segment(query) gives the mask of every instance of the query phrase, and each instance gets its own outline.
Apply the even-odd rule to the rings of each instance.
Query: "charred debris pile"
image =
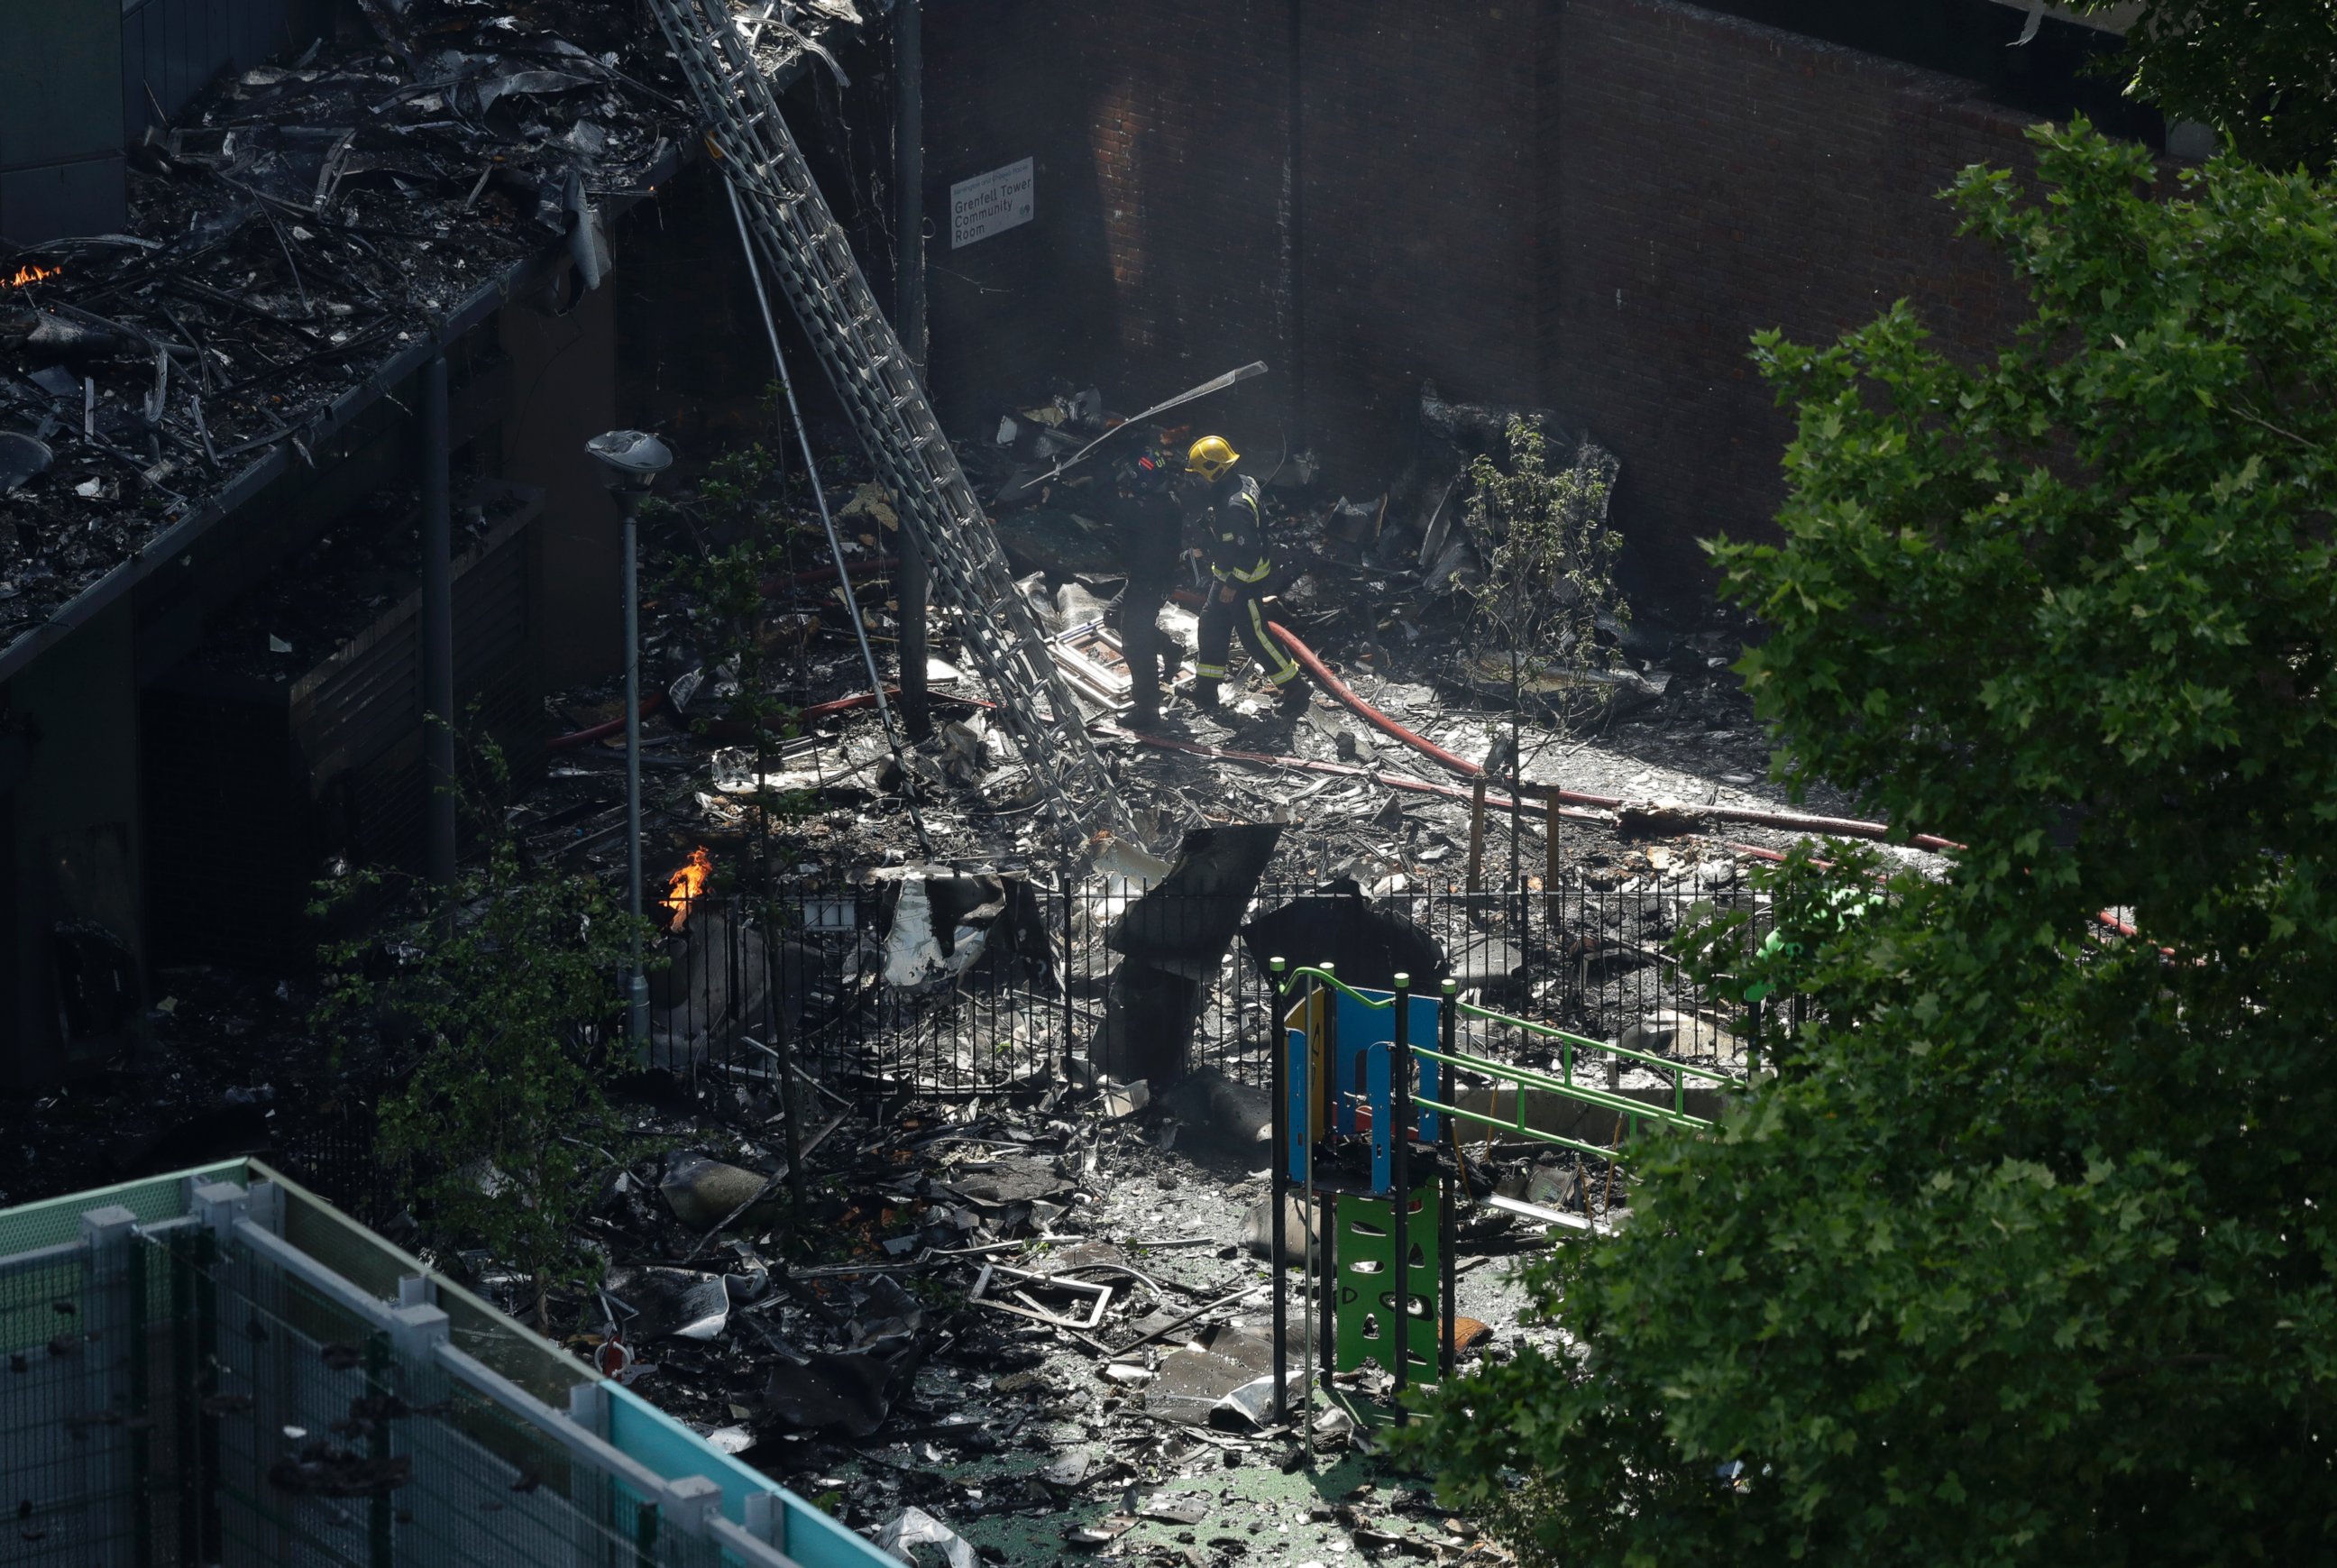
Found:
[[[1768,746],[1731,673],[1743,628],[1718,618],[1677,628],[1648,606],[1601,625],[1599,657],[1529,671],[1518,692],[1470,621],[1464,593],[1486,547],[1466,521],[1469,462],[1500,444],[1510,410],[1457,404],[1428,391],[1411,460],[1361,492],[1289,452],[1257,459],[1277,564],[1274,612],[1357,702],[1335,700],[1312,672],[1313,702],[1301,717],[1276,716],[1237,664],[1223,716],[1203,715],[1172,696],[1165,730],[1145,736],[1118,725],[1129,691],[1111,612],[1123,583],[1104,463],[1033,487],[1032,475],[1110,425],[1094,391],[1013,398],[959,451],[980,491],[1017,500],[995,509],[1000,536],[1149,844],[1171,853],[1185,833],[1246,821],[1288,828],[1277,880],[1347,878],[1377,896],[1538,886],[1552,869],[1604,888],[1691,879],[1792,841],[1795,829],[1755,819],[1785,803],[1766,783]],[[844,543],[841,581],[799,476],[766,459],[742,497],[737,467],[687,469],[645,524],[644,682],[652,866],[676,867],[701,842],[714,846],[723,890],[762,856],[753,838],[763,820],[779,868],[799,878],[851,877],[868,866],[930,864],[1054,877],[1049,835],[1028,773],[984,716],[988,695],[953,663],[949,616],[937,610],[931,632],[932,732],[897,762],[871,704],[850,621],[855,601],[882,659],[899,638],[898,517],[858,456],[830,446],[822,469]],[[569,728],[545,794],[523,818],[536,850],[612,871],[621,739],[616,691],[572,691],[558,708]],[[748,662],[785,713],[764,727],[760,761],[738,701],[741,628],[688,580],[690,565],[750,537],[769,542]],[[1548,422],[1562,460],[1611,479],[1613,458]],[[1190,658],[1199,593],[1188,583],[1162,616]],[[1543,829],[1542,786],[1562,786],[1593,803],[1561,809],[1556,856]],[[902,790],[917,790],[928,835],[921,844],[903,808]],[[1491,762],[1496,778],[1478,812],[1470,775]],[[757,796],[787,808],[758,818]]]
[[[1728,1054],[1724,1026],[1604,987],[1667,974],[1659,943],[1682,904],[1739,886],[1728,828],[1681,800],[1675,814],[1590,811],[1560,821],[1567,873],[1592,893],[1648,896],[1628,906],[1415,897],[1466,884],[1472,837],[1486,888],[1513,888],[1550,865],[1531,815],[1472,834],[1467,785],[1322,697],[1297,720],[1180,718],[1167,748],[1115,737],[1120,781],[1174,846],[1264,831],[1208,953],[1157,944],[1153,967],[1178,981],[1197,1071],[1154,1083],[1110,1063],[1110,1020],[1151,1007],[1157,993],[1120,988],[1134,953],[1127,909],[1167,867],[1106,857],[1095,903],[1050,902],[1096,887],[1050,864],[1014,760],[983,732],[983,692],[951,667],[947,624],[935,626],[935,734],[899,769],[867,705],[834,561],[826,556],[798,475],[764,475],[753,503],[783,544],[761,582],[752,629],[773,693],[797,712],[759,742],[735,720],[738,675],[682,564],[737,541],[744,515],[709,468],[649,525],[649,830],[673,973],[736,978],[748,937],[781,956],[764,995],[726,995],[727,1034],[669,995],[658,1066],[616,1084],[630,1137],[608,1153],[584,1234],[607,1268],[598,1286],[554,1295],[551,1331],[661,1406],[879,1538],[1032,1561],[1088,1549],[1203,1563],[1376,1554],[1480,1563],[1502,1558],[1412,1480],[1377,1467],[1372,1435],[1334,1415],[1280,1428],[1257,1396],[1269,1369],[1262,1053],[1279,1009],[1261,984],[1256,946],[1309,889],[1373,913],[1389,960],[1572,1021],[1693,1061]],[[366,1085],[307,1037],[302,982],[256,994],[216,974],[164,975],[163,1049],[117,1083],[46,1106],[43,1124],[139,1129],[123,1163],[181,1163],[229,1144],[278,1154],[399,1238],[414,1236],[394,1199],[332,1183],[361,1164]],[[1449,669],[1463,637],[1419,557],[1436,502],[1345,501],[1319,479],[1272,485],[1274,524],[1293,564],[1285,612],[1346,682],[1410,727],[1481,758],[1509,725]],[[1528,754],[1552,776],[1633,796],[1724,791],[1719,771],[1753,765],[1711,736],[1750,724],[1706,662],[1734,652],[1720,627],[1674,636],[1633,632],[1667,689],[1638,710],[1579,713],[1569,739],[1552,716],[1526,720]],[[562,698],[553,775],[508,817],[532,858],[621,877],[623,762],[609,691]],[[1602,1161],[1472,1140],[1464,1185],[1599,1224],[1628,1213],[1628,1189]],[[1504,1356],[1532,1338],[1500,1259],[1546,1237],[1487,1201],[1463,1223],[1460,1307],[1473,1355]],[[835,456],[825,475],[846,516],[845,568],[877,639],[895,634],[896,522],[856,457]],[[1039,538],[1012,544],[1060,635],[1116,591],[1108,564],[1067,567]],[[758,930],[749,878],[766,857],[807,894],[781,929]],[[851,1032],[874,1015],[901,1041],[942,1038],[972,1057],[856,1054]],[[492,1256],[439,1259],[522,1311],[533,1292]],[[770,1026],[796,1046],[799,1211]],[[1100,526],[1075,489],[1029,522],[1087,540]],[[928,856],[905,824],[904,788],[947,838]],[[757,808],[756,754],[784,806],[766,824]],[[1215,752],[1329,763],[1309,777]],[[1011,478],[1020,442],[990,453],[985,483]],[[1459,798],[1389,789],[1393,777],[1455,785]],[[1005,1017],[980,1004],[1003,989],[1034,1004]],[[1022,1018],[1027,1049],[996,1051]]]
[[[1275,616],[1309,643],[1325,677],[1303,716],[1275,715],[1260,691],[1210,717],[1172,699],[1165,729],[1144,735],[1118,724],[1128,690],[1109,611],[1122,583],[1107,485],[1084,477],[1033,487],[1029,477],[1113,423],[1097,392],[1013,397],[962,453],[983,495],[1021,494],[997,522],[1027,596],[1157,857],[1117,844],[1090,868],[1059,866],[1028,770],[986,721],[987,692],[953,663],[951,623],[937,611],[931,642],[932,732],[895,751],[871,701],[852,625],[853,605],[887,662],[900,632],[898,516],[858,456],[826,443],[822,484],[837,514],[843,561],[831,557],[803,476],[774,459],[691,456],[644,522],[645,848],[652,888],[705,865],[670,923],[650,1033],[661,1063],[695,1073],[771,1008],[804,1034],[808,1060],[846,1093],[993,1093],[1074,1056],[1130,1079],[1199,1064],[1257,1077],[1276,1008],[1260,961],[1232,944],[1238,914],[1203,952],[1132,953],[1130,909],[1198,840],[1264,825],[1280,842],[1230,896],[1237,910],[1329,888],[1418,928],[1472,990],[1599,1039],[1680,1036],[1715,1049],[1738,1026],[1686,984],[1663,946],[1696,903],[1755,902],[1743,872],[1809,830],[1766,784],[1766,744],[1730,673],[1740,629],[1717,619],[1681,631],[1649,612],[1605,623],[1598,667],[1555,671],[1521,703],[1488,684],[1460,592],[1484,551],[1464,506],[1469,462],[1499,444],[1512,411],[1423,396],[1414,456],[1360,502],[1299,453],[1262,461],[1280,589]],[[625,858],[621,701],[604,685],[559,699],[551,777],[509,818],[531,856],[615,880]],[[698,567],[753,544],[749,600],[709,592]],[[1614,461],[1585,436],[1563,437],[1565,459],[1611,479]],[[1160,1024],[1168,1038],[1122,1053],[1119,1019]],[[1163,620],[1190,651],[1194,607],[1177,603]],[[1582,800],[1545,816],[1550,786]],[[962,926],[942,906],[983,908]]]
[[[220,81],[131,151],[125,232],[59,240],[0,257],[0,642],[50,618],[76,594],[184,522],[230,500],[280,448],[313,468],[320,439],[416,367],[411,354],[508,283],[523,262],[564,247],[569,264],[529,274],[546,309],[563,310],[607,271],[606,211],[647,192],[677,167],[689,133],[676,80],[657,35],[631,9],[572,5],[490,7],[453,0],[364,6],[371,27]],[[758,53],[777,62],[859,20],[850,5],[831,0],[759,33]]]
[[[1272,1417],[1263,1095],[1188,1084],[1151,1103],[1139,1086],[1061,1081],[978,1103],[901,1101],[868,1116],[821,1097],[813,1115],[816,1223],[787,1231],[769,1096],[741,1089],[708,1113],[645,1115],[674,1145],[611,1171],[590,1226],[613,1261],[601,1286],[570,1305],[568,1343],[681,1419],[874,1536],[931,1520],[994,1560],[1033,1561],[1088,1551],[1211,1564],[1355,1550],[1452,1563],[1503,1560],[1433,1504],[1424,1483],[1379,1467],[1374,1437],[1339,1410],[1280,1424]],[[1465,1229],[1462,1332],[1469,1356],[1511,1354],[1515,1306],[1497,1259],[1540,1243],[1537,1230],[1481,1208]],[[1466,1161],[1473,1187],[1599,1205],[1599,1174],[1476,1155]],[[1345,1380],[1364,1397],[1386,1392],[1375,1370]]]

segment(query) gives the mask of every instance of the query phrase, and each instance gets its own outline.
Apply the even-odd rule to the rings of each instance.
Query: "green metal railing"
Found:
[[[1505,1014],[1457,1000],[1448,989],[1444,1001],[1459,1014],[1559,1042],[1560,1045],[1560,1082],[1572,1088],[1574,1063],[1577,1052],[1594,1052],[1673,1073],[1676,1113],[1685,1115],[1686,1078],[1694,1077],[1712,1084],[1739,1090],[1749,1087],[1749,1077],[1716,1068],[1706,1068],[1584,1037],[1556,1027]]]
[[[1691,1076],[1723,1088],[1743,1090],[1750,1083],[1746,1076],[1669,1060],[1459,1001],[1454,982],[1446,980],[1441,995],[1442,1049],[1404,1042],[1406,1054],[1491,1081],[1493,1114],[1463,1107],[1453,1089],[1445,1089],[1448,1099],[1433,1099],[1414,1092],[1407,1096],[1412,1107],[1618,1162],[1627,1158],[1625,1143],[1637,1140],[1645,1125],[1661,1126],[1699,1135],[1709,1134],[1716,1123],[1686,1111],[1687,1079]],[[1560,1043],[1560,1073],[1555,1075],[1459,1051],[1454,1041],[1458,1018],[1466,1016]],[[1674,1104],[1668,1108],[1573,1081],[1576,1060],[1580,1052],[1638,1063],[1674,1073]],[[1530,1090],[1618,1116],[1616,1144],[1603,1147],[1528,1123],[1525,1096]],[[1286,970],[1276,961],[1280,993],[1287,996],[1303,981],[1313,980],[1373,1011],[1391,1010],[1398,999],[1414,995],[1403,984],[1387,997],[1374,997],[1345,983],[1328,965],[1305,965]],[[1497,1114],[1503,1086],[1512,1093],[1513,1114],[1506,1120]]]
[[[1413,1046],[1413,1054],[1496,1081],[1492,1099],[1498,1109],[1501,1083],[1512,1088],[1514,1113],[1509,1120],[1414,1093],[1414,1105],[1475,1124],[1611,1160],[1625,1159],[1623,1130],[1635,1141],[1644,1122],[1700,1133],[1710,1132],[1712,1122],[1615,1093],[1572,1085],[1532,1070],[1476,1057]],[[1591,1108],[1615,1112],[1618,1118],[1618,1137],[1615,1146],[1597,1145],[1531,1125],[1527,1122],[1525,1092],[1529,1090],[1550,1093]]]

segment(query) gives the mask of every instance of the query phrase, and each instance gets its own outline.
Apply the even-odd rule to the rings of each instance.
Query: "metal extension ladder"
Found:
[[[751,229],[874,463],[898,499],[900,516],[924,552],[935,591],[959,612],[964,650],[999,702],[996,714],[1044,791],[1049,810],[1071,848],[1101,830],[1137,839],[1127,808],[1084,726],[1082,712],[1055,666],[1012,577],[1008,563],[891,325],[881,310],[781,116],[775,94],[738,28],[728,0],[650,0]]]

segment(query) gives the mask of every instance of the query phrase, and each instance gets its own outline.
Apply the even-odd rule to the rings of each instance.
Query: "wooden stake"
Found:
[[[1560,848],[1558,826],[1557,787],[1550,786],[1545,800],[1545,829],[1546,844],[1544,882],[1544,892],[1554,901],[1559,894],[1560,862]]]
[[[1467,891],[1473,896],[1481,890],[1481,881],[1487,784],[1486,777],[1481,773],[1474,778],[1472,784],[1467,881]]]
[[[1606,1175],[1605,1191],[1601,1206],[1602,1214],[1610,1214],[1613,1185],[1617,1159],[1610,1156]],[[1612,1146],[1618,1156],[1623,1130],[1623,1118],[1618,1114]]]

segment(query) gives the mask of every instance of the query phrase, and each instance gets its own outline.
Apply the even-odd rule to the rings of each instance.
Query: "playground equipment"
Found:
[[[1303,1192],[1303,1213],[1316,1240],[1307,1252],[1302,1298],[1305,1342],[1325,1381],[1376,1362],[1393,1379],[1397,1423],[1407,1418],[1402,1396],[1412,1384],[1451,1377],[1457,1357],[1454,1229],[1466,1184],[1459,1123],[1465,1122],[1616,1162],[1627,1158],[1629,1145],[1653,1127],[1707,1134],[1713,1122],[1686,1110],[1688,1077],[1742,1089],[1744,1077],[1631,1051],[1461,1002],[1450,979],[1434,997],[1413,994],[1409,975],[1396,974],[1393,990],[1356,989],[1339,980],[1331,963],[1291,970],[1278,956],[1270,962],[1279,993],[1305,987],[1285,1017],[1282,1047],[1273,1053],[1272,1230],[1275,1418],[1288,1419],[1289,1316],[1284,1266],[1289,1197]],[[1460,1049],[1459,1029],[1465,1017],[1556,1041],[1560,1063],[1557,1074],[1511,1065]],[[1575,1082],[1576,1062],[1589,1052],[1672,1072],[1675,1103],[1667,1107]],[[1616,1114],[1616,1143],[1603,1147],[1530,1124],[1525,1105],[1529,1092]],[[1466,1108],[1461,1080],[1485,1079],[1493,1089],[1485,1110]],[[1499,1115],[1502,1089],[1511,1091],[1512,1115]]]

